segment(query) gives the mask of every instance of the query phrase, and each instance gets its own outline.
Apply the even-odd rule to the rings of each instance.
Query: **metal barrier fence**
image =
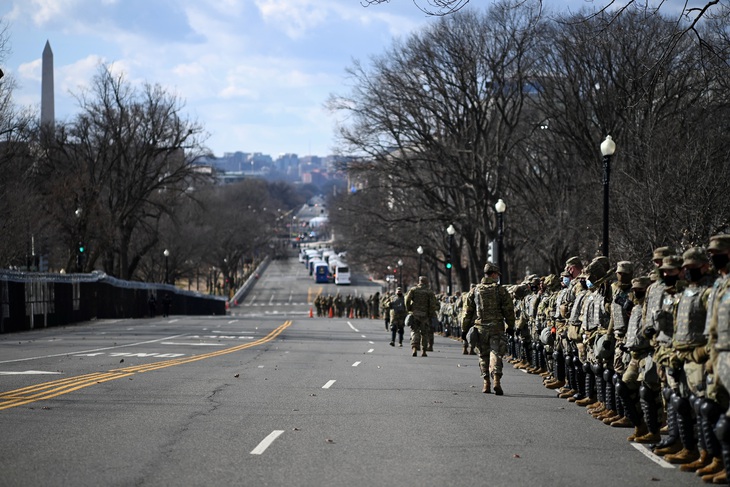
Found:
[[[90,274],[53,274],[0,270],[0,333],[15,332],[50,326],[58,326],[96,319],[140,318],[162,312],[164,304],[172,314],[192,315],[226,315],[226,301],[224,297],[212,296],[184,290],[168,285],[119,280],[97,271]]]

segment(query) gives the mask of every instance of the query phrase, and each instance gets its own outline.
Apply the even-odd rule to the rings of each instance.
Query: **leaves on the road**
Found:
[[[240,374],[239,375],[238,373],[234,375],[235,378],[239,378]]]
[[[328,438],[324,441],[327,443],[333,443],[331,444],[335,443],[334,440]]]

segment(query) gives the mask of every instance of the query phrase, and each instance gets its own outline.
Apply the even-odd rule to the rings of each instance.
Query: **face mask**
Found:
[[[714,267],[718,270],[725,269],[730,261],[730,255],[726,254],[713,254],[711,257]]]
[[[569,277],[562,277],[562,284],[566,287],[568,287],[571,281]]]
[[[643,290],[636,289],[635,291],[634,289],[634,294],[637,299],[643,299],[645,296],[647,291]]]
[[[698,282],[703,277],[703,273],[701,268],[688,268],[686,273],[688,278],[691,282]]]
[[[674,286],[677,282],[679,280],[679,276],[678,275],[674,275],[670,276],[669,275],[665,275],[663,279],[666,285],[670,286]]]
[[[593,283],[589,280],[585,280],[587,281],[585,282],[588,289],[590,289],[594,287]]]
[[[630,275],[625,274],[621,273],[622,274],[618,274],[618,280],[619,282],[624,284],[628,284],[631,282],[632,278]]]

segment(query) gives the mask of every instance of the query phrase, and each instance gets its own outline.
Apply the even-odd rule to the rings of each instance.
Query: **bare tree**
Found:
[[[48,210],[61,222],[73,222],[65,225],[66,241],[72,243],[69,260],[74,258],[75,242],[83,242],[88,256],[81,262],[83,270],[93,269],[98,259],[106,273],[126,279],[132,278],[141,258],[158,244],[160,237],[158,227],[160,218],[186,196],[196,176],[191,163],[206,152],[202,144],[203,130],[200,125],[182,117],[183,103],[159,86],[146,84],[141,88],[134,88],[120,75],[114,75],[109,66],[102,66],[89,89],[78,96],[81,111],[68,126],[60,125],[52,141],[45,144],[41,167],[48,176],[47,181]]]

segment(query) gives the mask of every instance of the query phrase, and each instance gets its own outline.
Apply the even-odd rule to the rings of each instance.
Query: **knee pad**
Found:
[[[652,401],[655,399],[656,395],[655,391],[645,385],[642,384],[639,389],[639,394],[640,398],[646,401]]]
[[[672,389],[669,387],[664,387],[662,390],[662,395],[664,399],[665,403],[669,404],[671,400],[672,393]]]
[[[552,354],[553,360],[558,361],[560,360],[561,352],[556,350]]]
[[[581,367],[581,362],[578,356],[577,355],[573,357],[573,365],[576,367]]]
[[[720,441],[725,443],[730,442],[730,420],[727,416],[723,415],[719,419],[714,428],[714,432],[716,436]]]
[[[603,370],[603,379],[607,382],[611,382],[615,374],[614,374],[613,370],[607,368]]]
[[[588,373],[592,371],[592,368],[590,364],[588,363],[583,363],[582,366],[583,371],[586,373]]]
[[[689,399],[692,409],[698,418],[700,415],[700,410],[704,399],[696,396],[697,395],[691,394],[690,395]]]
[[[672,396],[672,402],[678,414],[685,416],[690,415],[692,411],[692,406],[688,398],[681,397],[679,394],[675,393]]]
[[[613,383],[616,384],[620,381],[621,381],[621,374],[618,373],[614,371],[612,378]]]
[[[619,379],[616,383],[615,386],[616,394],[617,394],[621,397],[627,397],[631,392],[631,391],[628,387],[623,381]]]
[[[717,402],[707,399],[701,399],[700,402],[701,404],[699,409],[699,413],[701,417],[711,421],[715,422],[719,416],[721,412],[721,407]]]

